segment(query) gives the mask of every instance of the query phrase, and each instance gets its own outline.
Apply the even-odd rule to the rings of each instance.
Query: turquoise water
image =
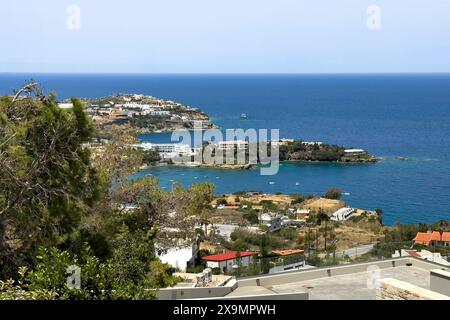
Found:
[[[272,75],[102,75],[0,74],[0,93],[7,94],[31,77],[41,82],[46,90],[55,90],[61,99],[72,96],[91,97],[105,96],[115,93],[142,93],[180,102],[200,108],[209,114],[215,122],[223,128],[279,128],[281,137],[320,141],[367,149],[370,153],[385,158],[382,162],[375,164],[328,164],[284,163],[276,176],[259,176],[259,170],[231,170],[187,168],[156,168],[143,171],[140,175],[151,173],[159,178],[162,187],[169,189],[175,180],[186,186],[196,182],[210,181],[215,183],[218,194],[244,190],[258,190],[270,192],[321,194],[330,187],[338,187],[348,194],[343,196],[349,205],[369,209],[382,208],[385,213],[384,220],[389,225],[397,221],[414,223],[421,222],[432,223],[439,219],[450,219],[450,75],[292,75],[288,76]],[[170,134],[151,134],[142,136],[143,140],[155,142],[170,142]],[[249,120],[239,120],[240,113],[247,113]],[[395,160],[396,156],[408,157],[406,161]]]

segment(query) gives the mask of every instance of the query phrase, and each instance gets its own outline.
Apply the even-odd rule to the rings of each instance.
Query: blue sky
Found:
[[[302,0],[146,0],[109,1],[103,0],[43,0],[37,1],[1,0],[0,31],[2,43],[0,58],[0,72],[83,72],[198,73],[336,73],[385,72],[450,72],[450,0],[335,0],[308,1]],[[378,5],[381,10],[381,30],[368,30],[366,23],[369,16],[366,12],[368,5]],[[81,9],[80,30],[69,30],[66,25],[69,14],[65,11],[72,3]]]

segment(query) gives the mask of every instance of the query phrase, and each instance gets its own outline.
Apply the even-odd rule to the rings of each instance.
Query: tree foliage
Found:
[[[38,244],[51,245],[55,244],[76,228],[82,217],[98,197],[98,181],[95,170],[91,165],[89,151],[83,145],[94,134],[94,127],[87,118],[79,101],[75,99],[72,100],[74,107],[69,111],[58,108],[54,95],[43,101],[29,97],[13,102],[12,98],[6,96],[0,100],[0,261],[0,273],[7,273],[28,259],[30,254],[35,254]]]
[[[331,189],[327,190],[324,196],[325,198],[330,199],[340,199],[342,195],[342,191],[340,189],[336,188],[329,188]]]
[[[99,140],[96,128],[84,112],[83,105],[76,99],[72,99],[73,109],[60,109],[54,95],[44,96],[38,86],[32,82],[13,97],[0,97],[0,299],[142,299],[153,298],[157,288],[175,284],[178,280],[173,274],[174,270],[157,258],[157,254],[173,247],[191,244],[196,236],[194,225],[208,220],[208,208],[214,194],[214,186],[210,184],[198,184],[187,190],[177,186],[169,193],[160,189],[156,179],[146,177],[138,179],[129,178],[143,164],[143,153],[129,146],[137,142],[134,133],[111,128],[107,141]],[[67,285],[67,268],[70,264],[81,267],[81,290],[69,289]]]

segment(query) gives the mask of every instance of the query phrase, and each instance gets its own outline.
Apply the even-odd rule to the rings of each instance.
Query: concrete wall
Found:
[[[405,266],[409,264],[415,265],[417,259],[405,258],[396,258],[398,259],[393,259],[356,264],[317,268],[309,270],[286,272],[274,275],[263,275],[256,277],[246,278],[238,280],[239,287],[248,286],[268,286],[310,280],[320,278],[368,271],[368,266],[378,266],[380,269],[401,266]],[[431,268],[437,268],[434,264]]]
[[[380,279],[379,285],[376,291],[376,299],[379,300],[450,300],[450,297],[439,293],[416,286],[406,282],[391,278]]]
[[[435,269],[430,271],[430,289],[435,292],[449,296],[450,296],[450,272],[439,269]]]
[[[305,261],[300,261],[302,262],[298,262],[286,265],[276,266],[269,269],[269,274],[273,274],[281,272],[290,271],[292,271],[299,268],[299,267],[303,267],[305,263]]]
[[[220,267],[220,263],[217,261],[207,261],[206,263],[207,267],[212,268],[218,268]]]
[[[419,268],[430,271],[434,269],[440,268],[448,270],[448,267],[442,265],[431,261],[418,258],[409,257],[410,260],[413,265]]]
[[[167,300],[190,299],[209,298],[218,297],[222,297],[228,294],[237,288],[237,281],[234,279],[232,279],[223,286],[215,287],[206,287],[184,288],[178,288],[176,287],[159,289],[156,294],[157,298],[161,300]]]
[[[221,298],[221,300],[308,300],[309,296],[307,292],[296,292],[294,293],[277,293],[271,294],[249,295],[239,296],[225,297]],[[198,299],[201,300],[213,300],[211,299]]]

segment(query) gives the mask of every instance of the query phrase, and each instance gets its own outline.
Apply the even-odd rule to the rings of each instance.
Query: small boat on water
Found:
[[[194,179],[198,179],[197,175],[196,177],[195,175]]]
[[[398,156],[394,158],[397,160],[401,160],[402,161],[407,160],[407,158],[402,156]]]
[[[240,119],[246,119],[249,117],[244,113],[243,112],[240,116]]]
[[[350,193],[346,192],[345,192],[342,194],[347,196],[351,194]]]
[[[297,186],[301,184],[298,182],[295,183],[296,187]]]
[[[269,182],[270,185],[274,185],[276,183],[272,181]]]
[[[217,176],[216,179],[220,179],[221,178]]]

